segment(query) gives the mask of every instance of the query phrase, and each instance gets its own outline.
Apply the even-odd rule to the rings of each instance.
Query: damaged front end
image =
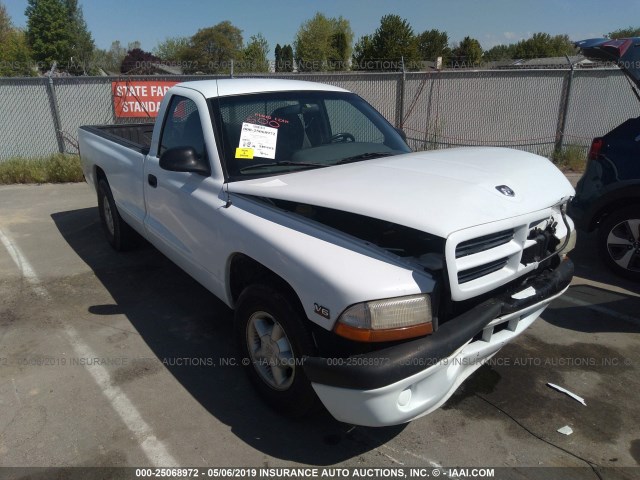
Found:
[[[566,214],[566,198],[546,210],[492,223],[468,228],[451,234],[447,239],[412,228],[359,214],[304,203],[268,198],[260,199],[281,210],[301,216],[386,251],[395,261],[428,272],[436,281],[436,289],[431,293],[432,332],[437,330],[440,325],[487,300],[528,282],[545,272],[555,270],[566,255],[575,245],[575,232],[571,220]]]
[[[573,274],[573,264],[566,256],[576,239],[571,221],[565,214],[566,201],[547,209],[454,232],[444,239],[416,229],[365,216],[302,203],[262,198],[262,202],[289,214],[302,217],[334,232],[384,251],[389,261],[430,275],[435,281],[435,288],[423,296],[429,298],[429,329],[421,335],[376,342],[341,336],[339,329],[344,316],[353,306],[346,308],[332,332],[312,324],[313,337],[318,348],[316,355],[304,357],[304,371],[323,404],[336,419],[359,425],[374,426],[394,425],[413,420],[438,408],[452,395],[463,381],[505,345],[526,330],[550,303],[567,289]],[[377,300],[369,303],[381,303],[387,300]]]
[[[445,239],[415,229],[390,222],[362,215],[324,207],[277,199],[262,199],[279,209],[299,215],[378,247],[402,258],[412,258],[425,263],[426,268],[441,269],[444,252]]]

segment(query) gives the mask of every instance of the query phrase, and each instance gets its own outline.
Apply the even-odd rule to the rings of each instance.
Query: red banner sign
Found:
[[[115,115],[119,118],[128,117],[156,117],[162,100],[168,89],[178,83],[177,81],[151,81],[120,81],[112,82],[112,92]]]

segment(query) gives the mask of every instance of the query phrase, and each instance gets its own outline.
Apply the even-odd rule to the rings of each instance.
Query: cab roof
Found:
[[[334,91],[347,92],[347,90],[327,84],[295,80],[246,78],[240,78],[236,79],[219,79],[192,81],[185,82],[175,85],[195,90],[201,93],[207,98],[257,93],[283,91]]]

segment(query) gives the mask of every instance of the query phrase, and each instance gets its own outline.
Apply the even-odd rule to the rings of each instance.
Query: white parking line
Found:
[[[48,293],[39,280],[30,264],[22,254],[16,245],[0,230],[0,240],[16,265],[19,269],[23,278],[29,285],[35,294],[45,299],[49,299],[50,298]]]
[[[140,442],[140,446],[150,463],[156,467],[178,467],[179,463],[172,457],[163,443],[157,438],[152,429],[144,420],[136,408],[126,395],[118,386],[114,386],[107,370],[99,364],[86,365],[86,367],[103,394],[128,428]],[[15,243],[0,229],[0,240],[19,269],[24,280],[31,288],[34,293],[46,300],[51,300],[51,296],[40,281],[30,263]],[[89,346],[83,342],[76,330],[68,324],[63,324],[63,330],[74,350],[76,356],[84,358],[99,358]]]

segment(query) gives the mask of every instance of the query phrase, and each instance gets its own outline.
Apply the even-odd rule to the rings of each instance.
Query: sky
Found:
[[[197,30],[228,20],[241,29],[246,43],[251,35],[262,33],[269,43],[271,58],[276,44],[292,44],[299,26],[318,11],[330,17],[343,16],[351,22],[355,41],[362,35],[373,33],[379,25],[381,16],[391,13],[397,14],[408,20],[416,33],[436,28],[448,32],[451,42],[458,42],[466,36],[477,38],[484,49],[503,43],[514,43],[535,33],[566,34],[573,40],[598,37],[616,29],[640,24],[640,0],[525,0],[265,0],[125,0],[80,0],[86,21],[98,48],[108,49],[114,40],[120,40],[122,45],[137,40],[141,42],[143,49],[151,51],[155,45],[169,37],[193,35]],[[28,0],[0,0],[6,6],[14,24],[19,27],[26,27],[25,11]]]

